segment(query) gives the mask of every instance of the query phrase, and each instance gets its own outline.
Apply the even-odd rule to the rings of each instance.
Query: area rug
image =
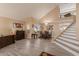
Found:
[[[45,52],[43,52],[39,55],[42,56],[56,56]]]

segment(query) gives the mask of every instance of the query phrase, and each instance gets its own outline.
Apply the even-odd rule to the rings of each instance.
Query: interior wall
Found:
[[[27,17],[23,19],[25,23],[26,29],[26,30],[30,29],[31,31],[32,25],[32,24],[36,24],[38,22],[35,18],[31,17]],[[29,27],[29,28],[28,29],[28,27]]]
[[[12,26],[13,27],[11,27],[14,34],[16,33],[16,30],[24,30],[25,32],[26,27],[25,29],[26,22],[21,20],[12,20],[12,24],[11,22]],[[23,24],[23,27],[22,28],[18,28],[14,27],[13,26],[14,23],[18,23]]]
[[[38,22],[38,20],[37,20],[33,17],[27,17],[21,20],[24,20],[25,24],[25,30],[26,34],[25,37],[27,38],[31,38],[31,35],[33,31],[32,25],[35,24],[39,23]]]
[[[79,40],[79,4],[77,4],[76,9],[77,9],[76,12],[77,13],[76,16],[76,30],[77,36],[77,40]]]
[[[0,36],[1,36],[14,35],[16,30],[17,30],[14,26],[13,24],[16,23],[21,23],[25,25],[26,24],[22,21],[16,20],[10,18],[4,17],[0,17]],[[25,29],[23,25],[23,31]],[[22,29],[17,29],[20,30]]]
[[[59,27],[60,17],[59,19],[60,13],[60,11],[59,6],[56,6],[56,7],[43,17],[40,19],[40,22],[43,22],[47,20],[52,21],[50,22],[54,25],[53,29],[54,37],[55,39],[59,34],[60,32]]]
[[[3,36],[11,34],[12,31],[11,26],[11,19],[3,17],[0,17],[0,36]]]

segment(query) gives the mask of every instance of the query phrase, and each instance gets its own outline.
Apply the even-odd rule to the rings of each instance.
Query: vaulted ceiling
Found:
[[[41,18],[43,16],[48,13],[48,12],[54,8],[55,8],[55,5],[57,4],[49,4],[51,3],[44,4],[38,3],[40,4],[36,3],[37,4],[31,3],[24,3],[26,4],[22,3],[17,3],[19,4],[15,3],[13,4],[0,4],[0,16],[8,17],[11,18],[19,20],[23,18],[29,17],[33,17],[37,19]]]
[[[39,19],[45,15],[53,9],[58,5],[59,5],[60,9],[60,11],[61,13],[68,10],[69,9],[70,10],[72,10],[68,8],[73,8],[71,9],[75,8],[74,4],[68,4],[64,3],[66,4],[62,4],[48,3],[0,3],[0,16],[5,17],[13,18],[14,19],[21,20],[22,18],[31,17],[35,17],[33,18]]]

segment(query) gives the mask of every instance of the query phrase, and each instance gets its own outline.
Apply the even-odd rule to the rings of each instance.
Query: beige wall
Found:
[[[28,17],[23,19],[25,23],[25,26],[27,27],[25,27],[27,31],[28,27],[29,26],[30,31],[33,23],[34,24],[38,23],[38,21],[34,18],[32,17]]]
[[[58,6],[56,6],[56,7],[43,17],[40,19],[40,22],[43,22],[47,20],[51,21],[51,22],[54,26],[54,30],[53,28],[54,32],[54,38],[55,38],[59,35],[60,31],[59,29],[59,25],[60,17],[59,19],[60,12],[59,14],[60,10]]]
[[[28,18],[22,20],[24,21],[20,20],[15,20],[10,18],[4,17],[0,17],[0,36],[4,35],[3,36],[11,35],[15,34],[15,31],[18,30],[23,30],[27,31],[27,25],[29,25],[30,29],[31,33],[32,31],[32,27],[31,29],[33,23],[34,24],[38,22],[32,17],[30,17]],[[19,29],[14,27],[13,24],[15,23],[19,23],[23,24],[23,28],[19,28]]]
[[[3,17],[0,17],[0,35],[7,35],[11,34],[12,30],[11,28],[11,24],[9,23],[11,23],[11,19]]]
[[[79,4],[77,4],[77,9],[76,14],[77,12],[76,19],[76,28],[77,32],[76,30],[77,34],[77,40],[79,40]]]
[[[25,24],[25,26],[26,38],[31,38],[31,35],[33,31],[32,28],[33,30],[32,25],[33,24],[37,24],[39,22],[33,17],[27,17],[21,20],[24,20]],[[29,29],[29,34],[28,32]]]
[[[4,17],[0,17],[0,36],[3,35],[4,36],[11,35],[15,34],[15,30],[17,30],[14,26],[13,28],[13,23],[17,23],[16,22],[24,24],[25,27],[25,23],[22,21],[14,20],[10,18]],[[25,29],[24,26],[23,29]],[[17,29],[20,30],[22,29]]]

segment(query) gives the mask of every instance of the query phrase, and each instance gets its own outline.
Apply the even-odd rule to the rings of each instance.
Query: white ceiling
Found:
[[[9,4],[7,4],[3,3],[5,4],[0,4],[0,16],[13,18],[14,19],[21,20],[23,18],[29,17],[33,17],[37,19],[39,19],[49,12],[51,9],[52,11],[53,7],[54,9],[56,4],[46,3],[48,4],[44,3],[43,4],[39,3],[35,3],[37,4],[33,3],[24,3],[26,4],[22,3],[18,3],[12,4],[13,3]]]
[[[76,10],[76,3],[61,3],[60,5],[59,3],[60,9],[60,13],[63,13]]]
[[[55,7],[57,4],[51,3],[24,3],[26,4],[22,3],[8,3],[10,4],[6,3],[2,3],[2,5],[0,2],[0,16],[5,17],[7,17],[15,19],[20,20],[24,18],[31,17],[35,17],[33,18],[39,19],[45,15],[50,11],[55,8]],[[76,9],[75,5],[77,4],[68,3],[70,4],[66,3],[60,3],[62,4],[58,4],[59,5],[60,9],[60,13],[66,12],[72,10]]]

